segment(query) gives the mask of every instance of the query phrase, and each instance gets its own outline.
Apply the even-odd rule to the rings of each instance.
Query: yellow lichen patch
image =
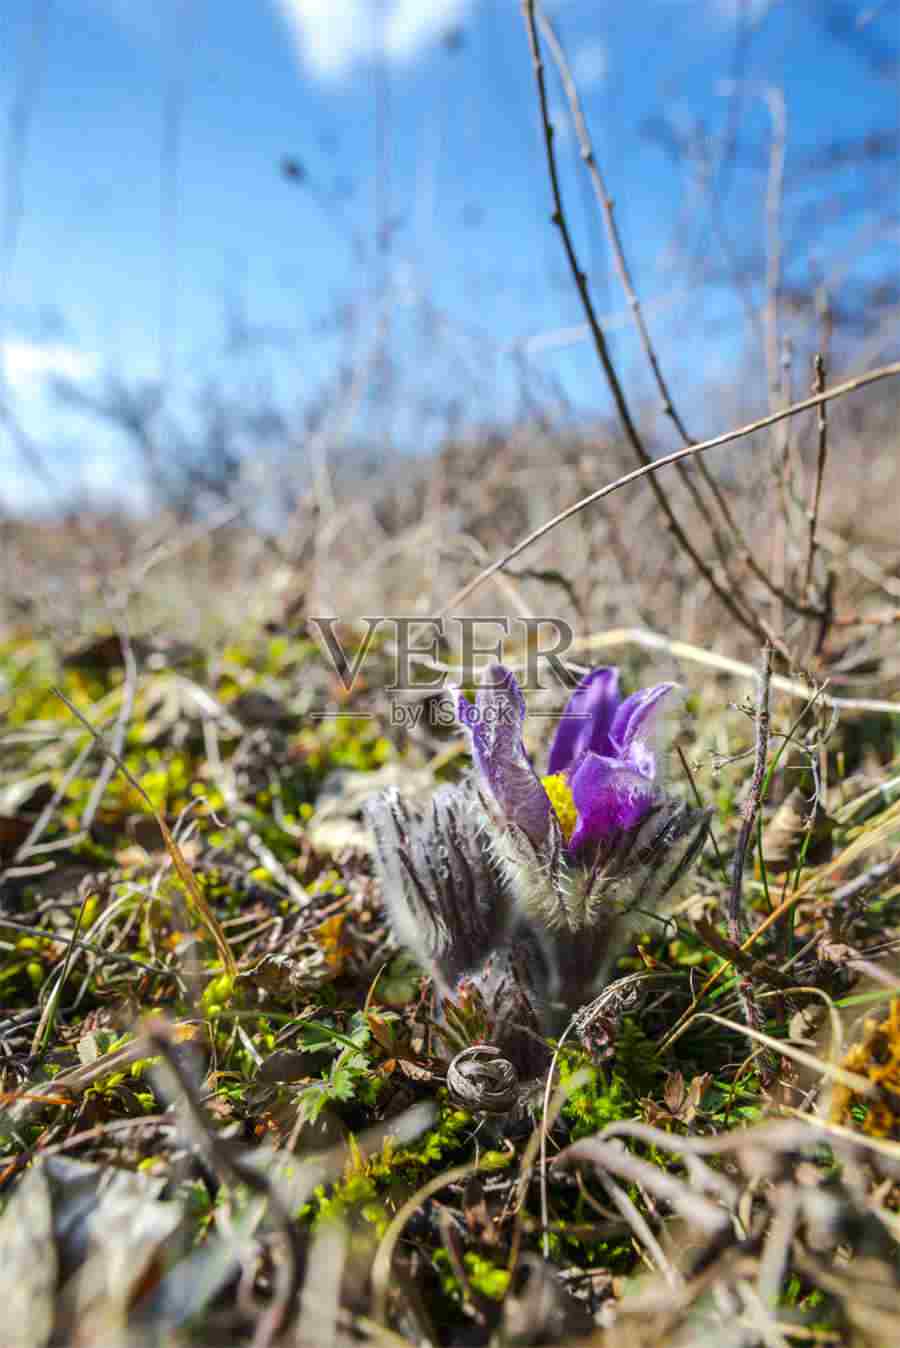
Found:
[[[900,998],[895,998],[891,1003],[887,1018],[881,1021],[869,1019],[865,1022],[863,1038],[846,1054],[842,1066],[867,1078],[876,1089],[875,1095],[864,1098],[868,1113],[861,1125],[862,1131],[873,1137],[900,1139]],[[862,1101],[850,1088],[841,1086],[835,1090],[832,1107],[832,1116],[837,1122],[853,1124],[852,1106]]]
[[[557,817],[559,821],[564,840],[568,843],[574,831],[577,820],[577,812],[571,790],[564,773],[556,773],[542,778],[542,783]]]

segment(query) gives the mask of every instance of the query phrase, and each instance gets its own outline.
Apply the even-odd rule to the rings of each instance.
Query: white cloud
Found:
[[[779,0],[707,0],[707,7],[714,17],[727,24],[736,24],[739,19],[754,26],[761,23],[771,9],[777,4]]]
[[[432,0],[424,5],[421,0],[396,0],[388,14],[385,35],[385,47],[388,55],[401,60],[409,59],[425,46],[438,39],[462,19],[469,6],[469,0]]]
[[[3,369],[7,383],[19,394],[32,394],[38,391],[46,378],[56,376],[78,381],[90,378],[97,372],[98,362],[94,354],[73,346],[60,343],[41,344],[23,339],[9,339],[2,344]]]
[[[474,0],[391,0],[383,7],[374,0],[273,0],[289,26],[303,64],[322,79],[336,79],[348,73],[358,62],[369,59],[381,51],[393,60],[404,61],[411,59],[462,19]]]
[[[690,11],[690,21],[717,25],[716,29],[735,26],[740,22],[754,28],[760,26],[771,11],[777,9],[783,0],[704,0],[698,5],[697,0],[657,0],[660,5],[664,4]]]
[[[593,41],[585,43],[576,49],[573,60],[573,73],[578,87],[585,89],[603,82],[606,78],[608,71],[608,54],[606,46],[602,41]]]

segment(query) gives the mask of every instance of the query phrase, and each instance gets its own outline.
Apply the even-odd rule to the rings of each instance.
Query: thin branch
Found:
[[[614,213],[614,205],[596,158],[577,87],[562,45],[551,22],[543,12],[539,12],[539,24],[557,67],[570,108],[582,158],[587,168],[604,221],[617,272],[644,351],[663,402],[663,411],[669,416],[686,446],[695,444],[676,409],[649,333],[632,279]],[[799,602],[775,583],[758,563],[719,486],[702,460],[696,461],[699,475],[712,496],[735,540],[740,561],[786,606],[805,617],[822,617],[819,610]],[[691,475],[684,466],[679,465],[679,474],[701,515],[706,517],[709,511]],[[728,575],[728,559],[734,552],[710,518],[711,533],[724,569]]]
[[[563,88],[571,110],[582,159],[587,167],[598,203],[601,209],[616,269],[642,345],[663,402],[663,411],[671,419],[685,444],[694,443],[676,408],[662,371],[645,322],[640,302],[634,287],[615,217],[614,206],[596,159],[577,88],[564,50],[553,25],[545,13],[539,10],[538,21],[562,80]]]
[[[554,129],[550,119],[544,70],[535,12],[536,0],[522,0],[522,8],[527,30],[539,102],[547,164],[553,203],[552,221],[559,231],[568,262],[590,329],[596,354],[603,370],[626,436],[642,466],[647,470],[653,463],[634,422],[591,300],[587,278],[579,264],[563,206],[553,139]],[[654,478],[651,485],[659,505],[677,542],[723,604],[740,625],[758,637],[770,637],[757,615],[741,605],[730,591],[722,586],[686,534],[661,486]]]
[[[779,375],[779,306],[782,282],[782,253],[781,222],[787,125],[786,105],[782,91],[775,86],[767,86],[761,93],[768,106],[772,125],[767,190],[765,204],[767,247],[766,290],[766,362],[769,381],[770,406],[773,410],[778,400],[787,401],[785,382]]]
[[[748,926],[742,905],[743,875],[747,852],[754,833],[765,783],[770,725],[770,690],[772,674],[772,647],[767,643],[764,648],[762,667],[758,679],[754,768],[749,790],[742,811],[743,819],[733,860],[732,879],[726,916],[730,940],[736,948],[748,934]],[[756,999],[753,977],[759,972],[755,967],[751,973],[745,969],[738,983],[738,994],[746,1024],[751,1031],[759,1029],[763,1021]],[[761,1064],[764,1076],[770,1076],[773,1069],[770,1053],[763,1053]]]
[[[617,490],[646,476],[650,476],[665,467],[761,430],[785,418],[795,415],[882,379],[900,375],[900,360],[833,387],[789,407],[780,409],[744,426],[648,462],[574,503],[540,526],[466,584],[443,608],[440,617],[455,609],[486,581],[560,524]]]
[[[232,978],[236,976],[237,968],[220,923],[205,897],[171,832],[160,809],[154,806],[147,792],[118,753],[109,745],[105,738],[59,688],[55,687],[53,691],[75,717],[89,732],[98,746],[114,761],[125,778],[142,799],[155,819],[162,835],[165,845],[185,892],[216,946],[226,972]]]
[[[817,411],[818,447],[815,481],[808,516],[809,529],[804,591],[808,596],[812,585],[816,547],[816,534],[820,507],[822,486],[827,458],[827,434],[828,428],[826,403],[819,403]],[[813,389],[816,394],[823,394],[826,386],[826,369],[823,355],[819,351],[814,358],[814,376]]]

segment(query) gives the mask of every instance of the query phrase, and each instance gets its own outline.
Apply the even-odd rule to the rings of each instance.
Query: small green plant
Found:
[[[308,1051],[317,1052],[341,1048],[325,1076],[303,1089],[300,1095],[299,1116],[302,1122],[315,1122],[328,1104],[355,1101],[367,1105],[373,1105],[381,1084],[381,1078],[375,1073],[372,1058],[363,1051],[371,1039],[371,1031],[362,1013],[358,1012],[352,1017],[350,1034],[346,1035],[324,1022],[317,1020],[307,1020],[298,1042]]]

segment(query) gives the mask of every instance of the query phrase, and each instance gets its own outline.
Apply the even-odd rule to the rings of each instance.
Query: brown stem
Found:
[[[550,20],[543,12],[539,12],[538,22],[556,64],[571,111],[582,159],[587,167],[596,198],[600,207],[616,269],[644,351],[663,402],[663,411],[669,416],[686,446],[695,444],[676,409],[656,353],[633,282],[615,216],[614,205],[597,161],[577,87],[562,45]],[[821,611],[796,599],[775,583],[758,563],[742,531],[733,516],[722,491],[703,461],[699,459],[696,464],[699,475],[712,496],[733,536],[740,560],[780,602],[802,616],[821,618]],[[729,573],[729,561],[736,549],[722,535],[686,466],[678,465],[678,473],[702,516],[708,516],[715,545],[725,573],[735,585]]]
[[[580,267],[563,205],[554,146],[554,131],[549,114],[544,67],[540,47],[535,9],[536,0],[522,0],[522,9],[527,30],[539,102],[547,164],[553,203],[552,221],[559,231],[568,262],[586,317],[597,356],[603,370],[626,436],[642,466],[647,469],[653,463],[634,422],[591,299],[586,275]],[[652,476],[651,488],[677,542],[726,608],[740,625],[758,637],[772,639],[758,617],[738,601],[732,593],[721,585],[710,568],[691,543],[660,484]]]
[[[821,402],[817,409],[818,448],[815,481],[808,516],[809,533],[805,577],[805,594],[809,594],[812,583],[817,542],[816,538],[823,480],[827,458],[827,436],[828,428],[826,403]],[[819,351],[814,358],[814,372],[813,391],[818,394],[824,393],[826,385],[826,369],[823,355]]]

